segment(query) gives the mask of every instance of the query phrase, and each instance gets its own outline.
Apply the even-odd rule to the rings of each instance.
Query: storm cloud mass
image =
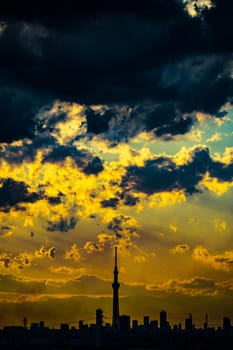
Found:
[[[168,134],[173,135],[186,133],[194,121],[191,115],[195,110],[216,115],[221,106],[232,100],[232,34],[225,24],[225,18],[229,18],[233,6],[231,1],[214,1],[215,6],[208,11],[204,8],[199,16],[191,17],[186,13],[183,1],[173,0],[147,2],[143,5],[137,2],[99,1],[98,5],[88,1],[79,5],[69,0],[67,4],[51,6],[42,2],[24,7],[23,4],[11,6],[1,4],[0,64],[1,74],[1,117],[5,122],[0,135],[2,141],[12,141],[24,137],[33,138],[34,121],[33,117],[42,105],[57,99],[88,104],[113,104],[133,106],[150,105],[150,112],[145,111],[141,121],[134,112],[130,116],[133,124],[135,118],[139,132],[142,127],[147,131],[154,130],[157,136]],[[98,133],[107,129],[112,118],[109,114],[98,122],[88,117],[88,132]],[[7,127],[10,123],[14,124],[13,128]]]
[[[196,313],[195,324],[202,326],[204,312],[211,315],[210,326],[219,324],[219,315],[232,317],[233,246],[233,204],[233,32],[231,28],[233,9],[233,0],[95,0],[54,2],[41,0],[0,1],[0,306],[3,316],[0,320],[0,327],[10,323],[21,324],[24,316],[33,322],[54,318],[58,324],[79,319],[92,318],[94,309],[102,307],[106,316],[111,313],[113,251],[117,245],[119,254],[120,312],[139,319],[146,314],[158,320],[158,310],[163,309],[173,312],[173,320],[177,323],[190,312]]]

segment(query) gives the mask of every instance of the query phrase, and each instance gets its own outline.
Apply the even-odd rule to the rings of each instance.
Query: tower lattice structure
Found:
[[[120,329],[119,328],[119,289],[120,285],[118,281],[118,275],[117,256],[117,247],[115,247],[115,262],[113,274],[114,274],[114,279],[112,284],[113,292],[113,305],[112,322],[112,326],[114,330]]]

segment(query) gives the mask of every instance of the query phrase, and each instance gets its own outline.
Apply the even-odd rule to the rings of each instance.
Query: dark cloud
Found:
[[[22,144],[16,145],[9,144],[11,145],[4,144],[0,144],[0,158],[5,160],[10,163],[20,164],[24,161],[31,161],[35,158],[37,149],[33,147],[34,146],[26,142],[22,142]]]
[[[10,142],[21,139],[28,138],[32,139],[34,135],[35,122],[34,118],[40,109],[42,105],[46,103],[50,100],[48,96],[45,97],[43,92],[38,91],[31,86],[27,87],[22,86],[20,83],[15,82],[15,78],[5,74],[3,65],[0,58],[0,71],[1,75],[0,88],[0,105],[1,119],[0,142]],[[1,35],[0,37],[0,47],[1,45]]]
[[[128,206],[134,206],[139,202],[139,198],[138,198],[126,193],[125,195],[123,192],[122,196],[124,200],[124,204]]]
[[[53,247],[49,250],[49,257],[53,259],[55,258],[56,249],[57,248]]]
[[[109,198],[111,199],[101,201],[101,204],[103,208],[111,207],[115,209],[116,209],[119,203],[119,199],[114,197],[115,198]]]
[[[2,17],[6,19],[13,18],[18,20],[31,21],[38,21],[50,27],[59,27],[62,25],[64,29],[68,26],[69,28],[76,21],[91,19],[98,17],[104,14],[120,14],[124,13],[128,14],[132,14],[149,18],[151,17],[158,20],[171,18],[175,15],[178,16],[182,14],[181,7],[177,6],[177,0],[147,0],[147,6],[143,6],[140,2],[125,1],[119,0],[118,1],[114,0],[110,2],[106,0],[101,0],[96,3],[91,0],[86,1],[81,3],[77,3],[72,0],[68,0],[65,2],[60,2],[55,6],[43,0],[36,0],[33,4],[29,4],[26,0],[22,0],[20,4],[14,3],[13,7],[11,1],[1,4],[0,8]]]
[[[59,221],[55,222],[48,221],[49,227],[48,225],[47,230],[52,232],[54,231],[67,232],[72,229],[75,228],[77,221],[78,220],[74,217],[69,218],[71,219],[62,218],[62,216]]]
[[[194,277],[194,278],[188,281],[182,282],[180,284],[183,288],[200,289],[216,289],[216,284],[214,280],[202,277]]]
[[[87,132],[90,133],[97,134],[101,134],[109,131],[109,123],[112,118],[113,118],[115,113],[112,111],[106,110],[108,111],[102,111],[101,115],[97,112],[99,111],[94,111],[94,110],[90,108],[86,110],[87,126]]]
[[[230,74],[232,63],[232,48],[233,36],[232,31],[227,29],[226,20],[232,17],[233,9],[232,0],[215,1],[216,6],[195,18],[191,18],[184,9],[182,1],[172,0],[159,0],[145,3],[126,1],[99,1],[95,4],[89,1],[81,4],[71,1],[55,7],[43,2],[27,6],[17,5],[0,5],[0,20],[6,22],[6,26],[0,37],[0,70],[1,74],[0,101],[1,118],[5,121],[0,133],[0,140],[8,142],[26,137],[33,138],[33,132],[36,122],[33,118],[39,107],[53,100],[75,101],[89,105],[96,104],[142,105],[148,102],[154,109],[143,118],[132,113],[126,123],[125,127],[128,133],[121,128],[122,134],[116,131],[116,140],[121,140],[143,129],[148,131],[153,130],[156,136],[184,134],[188,131],[195,120],[192,115],[195,110],[215,114],[224,103],[232,100],[233,83]],[[90,110],[87,115],[88,133],[105,134],[111,129],[115,118],[109,110],[102,117]],[[114,140],[114,132],[110,136]]]
[[[120,201],[120,200],[124,202],[122,203],[127,206],[134,206],[139,202],[139,198],[135,197],[130,194],[125,192],[120,192],[122,193],[116,193],[116,197],[113,197],[109,199],[101,201],[102,208],[103,207],[111,207],[115,209],[117,208]]]
[[[130,248],[132,245],[131,239],[132,234],[138,231],[138,229],[135,222],[131,223],[131,218],[128,216],[123,215],[120,215],[116,216],[111,220],[107,226],[107,228],[111,231],[113,231],[117,240],[124,240],[125,244],[125,248]]]
[[[56,204],[60,204],[61,203],[61,199],[58,195],[57,197],[48,197],[48,200],[49,204],[56,205]]]
[[[88,175],[93,174],[97,175],[100,172],[104,169],[102,160],[98,157],[95,157],[88,161],[87,160],[87,164],[83,169],[84,173]]]
[[[23,91],[19,88],[16,87],[6,88],[0,86],[0,107],[1,117],[0,140],[2,142],[10,142],[21,139],[25,138],[29,138],[33,137],[34,120],[33,122],[34,116],[39,109],[40,105],[43,102],[37,100],[30,91]]]
[[[228,257],[224,258],[225,257],[215,257],[214,261],[218,263],[222,263],[233,264],[233,259]]]
[[[101,109],[98,111],[87,112],[87,132],[91,134],[101,134],[102,137],[111,141],[111,146],[115,146],[119,141],[127,141],[132,137],[143,131],[153,131],[157,137],[171,138],[178,134],[184,134],[188,132],[195,121],[195,117],[194,114],[184,114],[177,110],[178,106],[169,102],[170,103],[156,104],[147,103],[135,106],[117,106],[117,105]]]
[[[12,143],[8,144],[4,143],[0,144],[0,159],[5,160],[10,163],[15,164],[20,164],[23,162],[30,162],[34,161],[37,154],[37,151],[48,147],[52,148],[56,147],[56,140],[51,136],[42,134],[35,137],[32,141],[27,139],[21,140],[16,143]]]
[[[183,165],[176,165],[169,157],[161,157],[146,161],[145,165],[141,167],[135,166],[129,166],[122,182],[122,187],[127,191],[131,189],[135,191],[146,193],[150,195],[157,192],[177,190],[183,189],[188,194],[192,194],[199,191],[198,186],[199,183],[207,172],[209,172],[210,176],[216,177],[220,181],[232,181],[233,177],[233,164],[227,165],[223,163],[214,161],[210,156],[208,148],[197,147],[193,152],[191,161]]]
[[[33,203],[41,199],[40,195],[38,193],[34,192],[29,192],[28,190],[28,186],[23,182],[18,182],[10,178],[7,178],[2,180],[2,186],[0,189],[0,210],[7,212],[9,212],[11,208],[15,207],[13,208],[16,210],[20,210],[19,204],[24,203]]]
[[[68,157],[71,157],[75,162],[80,169],[85,173],[89,175],[91,174],[95,174],[96,175],[103,170],[103,165],[101,159],[98,157],[94,157],[91,153],[86,150],[79,150],[72,146],[61,146],[57,145],[44,157],[43,161],[44,163],[49,162],[51,163],[62,162]]]
[[[3,266],[6,268],[9,268],[11,263],[11,259],[8,257],[2,257],[1,256],[0,261],[3,262]]]

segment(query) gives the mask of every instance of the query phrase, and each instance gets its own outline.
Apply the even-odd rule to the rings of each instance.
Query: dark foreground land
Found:
[[[99,327],[87,328],[82,330],[74,329],[69,329],[65,330],[44,328],[35,330],[26,329],[22,327],[7,327],[0,331],[0,350],[92,350],[97,349],[102,350],[119,349],[123,350],[126,349],[137,350],[141,349],[154,350],[233,350],[233,330],[231,327],[226,333],[222,330],[208,329],[204,330],[202,329],[189,332],[182,330],[176,331],[170,330],[162,333],[159,329],[155,330],[151,330],[142,328],[135,329],[131,329],[115,332],[111,329],[106,330],[104,327]]]

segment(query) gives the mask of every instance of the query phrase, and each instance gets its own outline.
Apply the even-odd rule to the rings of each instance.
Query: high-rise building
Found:
[[[130,328],[130,316],[126,315],[121,315],[119,318],[120,328],[121,332],[123,330],[129,330]]]
[[[143,321],[144,328],[145,327],[149,327],[150,323],[150,317],[148,316],[144,316]]]
[[[160,313],[160,329],[166,329],[167,323],[167,315],[166,311],[162,310]]]
[[[103,313],[102,309],[97,309],[96,312],[96,326],[98,327],[102,327],[103,325]]]
[[[224,317],[223,320],[223,330],[225,331],[230,329],[231,327],[231,322],[230,318],[226,317]]]
[[[119,328],[119,294],[118,292],[120,285],[118,281],[118,275],[117,256],[117,247],[115,247],[115,262],[113,274],[114,274],[114,279],[112,284],[113,292],[113,305],[112,322],[112,326],[114,330],[118,330]]]
[[[189,332],[190,332],[192,331],[194,326],[193,327],[192,318],[192,313],[190,313],[188,318],[186,319],[185,320],[185,330]]]

